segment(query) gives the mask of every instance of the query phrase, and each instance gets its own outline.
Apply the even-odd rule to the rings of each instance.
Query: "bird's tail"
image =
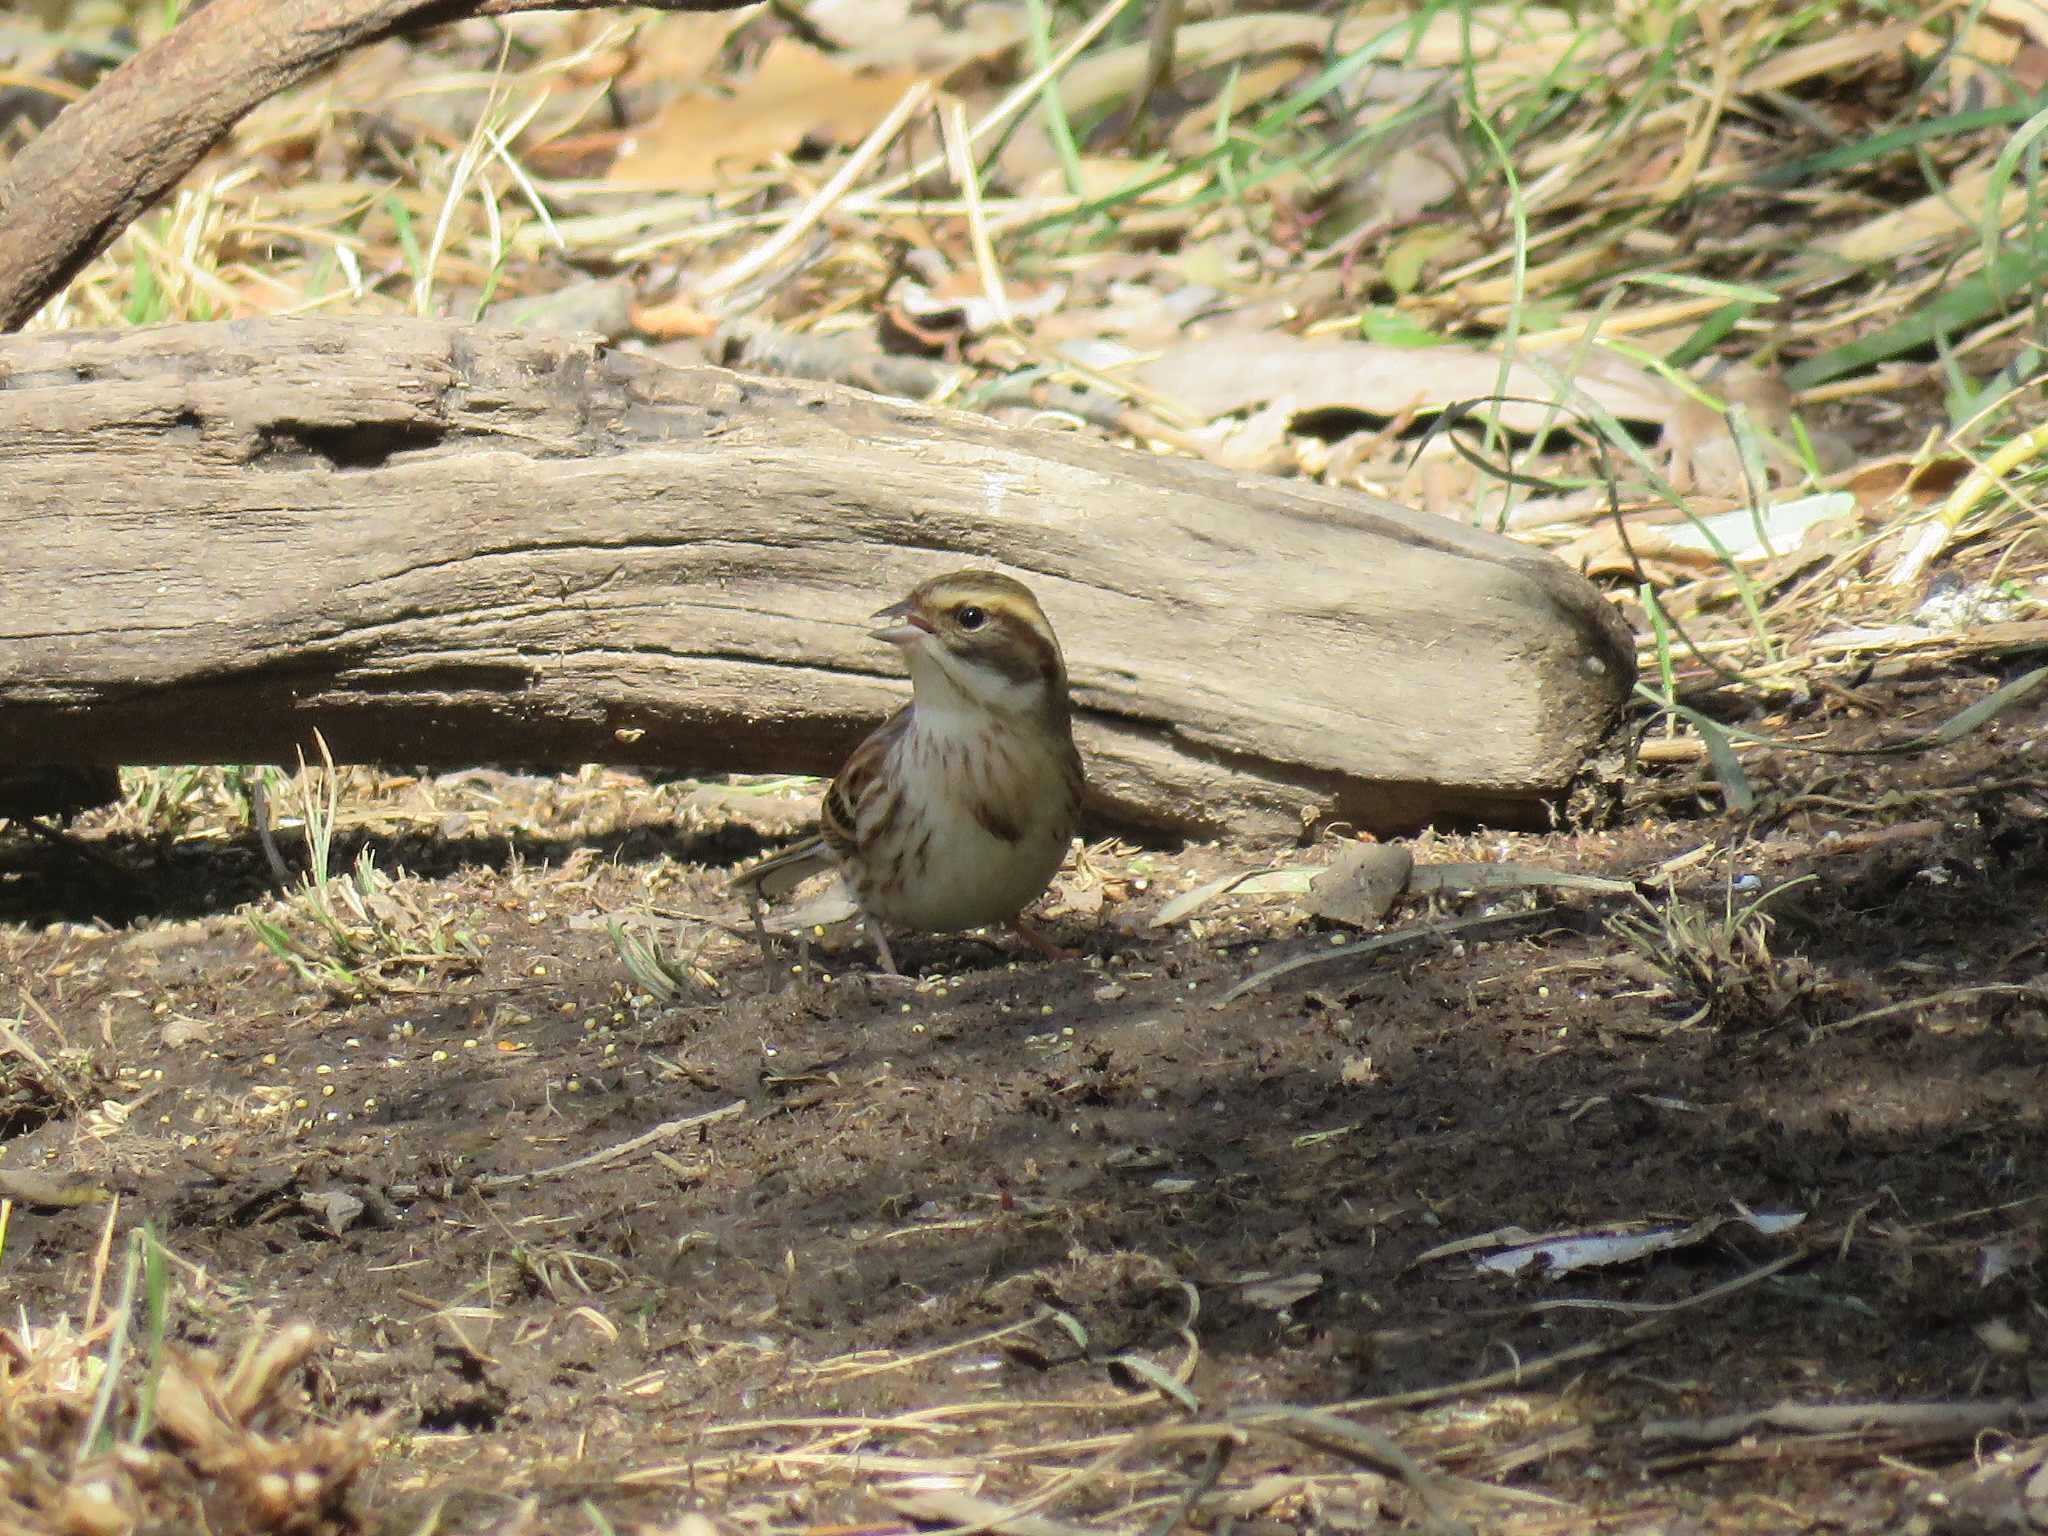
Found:
[[[773,900],[787,893],[803,881],[834,866],[836,862],[822,836],[816,836],[785,849],[742,871],[729,883],[732,890],[750,892],[764,899]]]

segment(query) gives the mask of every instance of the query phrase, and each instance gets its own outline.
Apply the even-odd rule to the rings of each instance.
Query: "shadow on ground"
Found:
[[[908,943],[909,982],[866,976],[863,950],[827,951],[799,978],[766,972],[715,869],[790,833],[794,820],[587,827],[555,835],[405,833],[369,845],[418,898],[444,900],[490,941],[470,975],[403,975],[395,990],[352,1001],[311,996],[263,951],[228,905],[263,887],[261,852],[231,836],[143,861],[141,843],[102,848],[174,922],[114,933],[73,927],[0,929],[0,984],[79,1066],[73,1098],[15,1118],[6,1167],[69,1166],[124,1192],[120,1222],[149,1221],[205,1276],[176,1328],[202,1339],[243,1309],[311,1316],[337,1340],[317,1385],[331,1410],[386,1410],[449,1440],[409,1452],[422,1476],[493,1446],[550,1500],[607,1469],[686,1459],[718,1425],[785,1412],[878,1414],[992,1394],[1060,1400],[1131,1376],[1116,1354],[1182,1364],[1204,1405],[1377,1399],[1506,1371],[1517,1412],[1569,1430],[1502,1476],[1579,1513],[1854,1495],[1885,1511],[1900,1485],[1880,1461],[1660,1452],[1639,1427],[1776,1403],[2031,1396],[2026,1362],[2046,1333],[2036,1255],[2048,1199],[2048,1017],[2031,985],[2048,953],[2048,836],[2029,796],[1973,764],[1941,766],[1989,784],[1852,822],[1796,806],[1743,835],[1722,822],[1421,844],[1425,861],[1492,856],[1639,879],[1648,896],[1321,966],[1219,1007],[1226,990],[1261,966],[1331,945],[1284,902],[1225,902],[1181,929],[1148,928],[1157,893],[1194,886],[1237,862],[1217,848],[1093,853],[1097,911],[1074,891],[1053,926],[1087,953],[1052,965],[976,938]],[[1612,912],[1675,903],[1712,921],[1781,886],[1753,981],[1778,1015],[1720,1028],[1604,926]],[[1507,1278],[1431,1249],[1510,1226],[1535,1234],[1624,1221],[1679,1227],[1744,1210],[1804,1215],[1779,1237],[1728,1221],[1687,1246],[1627,1266]],[[59,1309],[88,1269],[105,1208],[18,1213],[6,1260],[25,1307]],[[695,993],[659,1001],[624,972],[604,915],[641,914],[703,974]],[[18,911],[110,914],[39,847],[8,898]],[[1059,1310],[1001,1343],[856,1376],[813,1375],[817,1361],[872,1350],[906,1356]],[[489,1189],[489,1176],[559,1168],[677,1119],[735,1103],[738,1114],[628,1156]],[[2020,1337],[2020,1353],[1986,1345],[1988,1324]]]

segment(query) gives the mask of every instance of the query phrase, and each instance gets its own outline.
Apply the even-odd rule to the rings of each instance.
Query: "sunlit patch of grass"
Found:
[[[1805,876],[1751,896],[1739,895],[1732,879],[1725,884],[1717,910],[1667,891],[1661,899],[1639,898],[1639,905],[1610,917],[1607,927],[1641,962],[1663,979],[1676,997],[1696,1007],[1684,1022],[1728,1029],[1756,1028],[1787,1022],[1821,989],[1823,978],[1804,957],[1774,954],[1771,943],[1776,924],[1768,904],[1815,877]]]
[[[143,1529],[211,1530],[223,1536],[354,1527],[351,1493],[389,1422],[357,1417],[333,1428],[311,1421],[296,1385],[301,1368],[323,1346],[319,1334],[305,1325],[248,1328],[232,1358],[170,1342],[172,1315],[206,1279],[176,1257],[146,1224],[114,1243],[117,1202],[110,1206],[80,1313],[37,1322],[20,1315],[0,1347],[0,1436],[11,1449],[0,1461],[0,1521],[9,1531],[118,1533]],[[8,1207],[0,1202],[0,1243],[4,1243]]]
[[[302,767],[294,785],[308,868],[300,884],[268,913],[251,912],[247,919],[258,938],[306,984],[338,997],[356,998],[382,991],[408,991],[414,978],[458,974],[475,969],[483,950],[475,935],[441,914],[421,908],[405,884],[378,870],[370,848],[361,849],[352,868],[337,875],[332,866],[335,833],[339,815],[339,781],[322,741],[323,767]]]

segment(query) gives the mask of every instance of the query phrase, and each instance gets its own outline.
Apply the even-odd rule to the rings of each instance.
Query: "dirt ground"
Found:
[[[175,1256],[171,1338],[227,1343],[257,1315],[310,1320],[332,1339],[306,1375],[315,1416],[393,1415],[355,1502],[380,1531],[633,1531],[704,1509],[739,1531],[899,1531],[919,1498],[1027,1501],[1014,1536],[1193,1524],[1253,1536],[1461,1519],[1481,1530],[1930,1530],[1926,1492],[2007,1434],[1700,1432],[1699,1420],[1777,1405],[2034,1399],[2048,1322],[2034,1260],[2048,1203],[2048,1026],[2034,981],[2048,964],[2048,777],[2033,761],[2047,704],[2032,699],[1955,746],[1897,759],[1752,757],[1759,809],[1738,823],[1694,766],[1646,771],[1609,829],[1417,838],[1416,861],[1501,860],[1636,881],[1637,895],[1546,888],[1410,901],[1389,927],[1495,915],[1360,958],[1292,895],[1221,897],[1170,927],[1150,924],[1166,897],[1235,870],[1327,862],[1332,850],[1093,845],[1050,898],[1049,929],[1078,955],[1052,964],[989,937],[905,941],[903,980],[875,976],[864,944],[826,942],[765,967],[724,878],[804,826],[816,787],[580,773],[343,774],[335,874],[373,857],[354,987],[316,985],[262,943],[249,914],[268,915],[303,957],[334,956],[303,894],[280,900],[242,808],[209,773],[82,819],[67,842],[0,831],[0,1008],[42,1067],[6,1055],[4,1170],[64,1172],[119,1197],[114,1229],[149,1222]],[[1910,735],[1986,695],[2019,665],[1904,676],[1787,703],[1780,727],[1845,743]],[[8,1300],[28,1320],[77,1309],[110,1205],[16,1206],[4,1251]],[[1535,1235],[1625,1221],[1680,1228],[1721,1218],[1689,1244],[1604,1268],[1498,1275],[1438,1246],[1512,1225]],[[1399,1468],[1304,1434],[1250,1434],[1224,1467],[1192,1430],[1268,1404],[1341,1405],[1432,1464],[1446,1511],[1401,1490]],[[659,941],[677,990],[658,997],[623,962],[607,916]],[[1303,954],[1326,958],[1226,1002],[1257,969]],[[1729,1218],[1803,1213],[1770,1234]],[[731,1112],[621,1150],[660,1124]],[[306,861],[282,795],[283,852]]]

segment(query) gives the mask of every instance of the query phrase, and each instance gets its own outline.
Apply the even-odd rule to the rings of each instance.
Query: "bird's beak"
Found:
[[[870,638],[895,645],[906,646],[936,632],[931,624],[910,610],[907,603],[899,603],[883,609],[871,616],[875,619],[896,621],[870,632]]]

